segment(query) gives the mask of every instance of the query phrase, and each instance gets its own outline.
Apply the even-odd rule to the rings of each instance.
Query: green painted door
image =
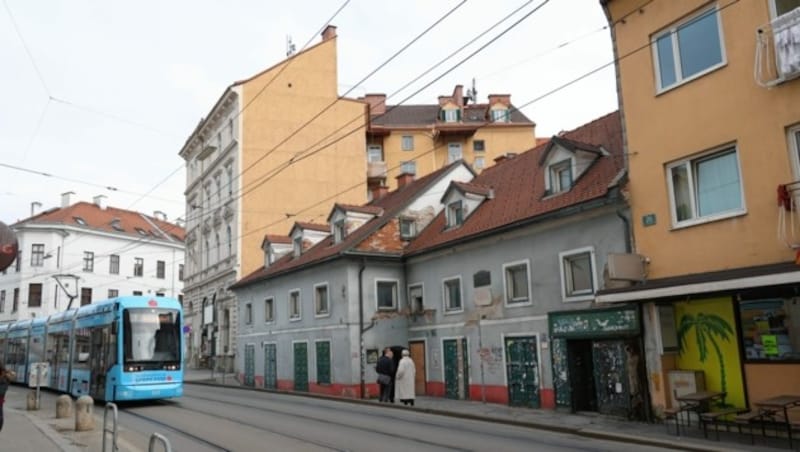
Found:
[[[508,382],[509,404],[513,406],[521,406],[539,408],[539,375],[536,336],[505,338],[505,350]]]
[[[459,339],[461,340],[453,339],[443,340],[444,356],[445,397],[455,399],[468,399],[469,393],[468,381],[469,373],[468,355],[466,339]]]
[[[308,391],[308,348],[307,343],[294,343],[294,391]]]
[[[331,384],[331,365],[330,342],[325,341],[323,342],[316,342],[316,348],[317,382],[319,384]]]
[[[624,342],[620,340],[610,340],[606,341],[593,341],[592,346],[594,377],[598,411],[604,414],[628,416],[630,408],[630,395],[625,348]]]
[[[244,386],[255,386],[255,348],[253,344],[245,344],[244,363]]]
[[[277,389],[277,368],[276,364],[277,360],[277,348],[276,344],[265,344],[265,358],[264,365],[265,363],[264,376],[264,389]]]

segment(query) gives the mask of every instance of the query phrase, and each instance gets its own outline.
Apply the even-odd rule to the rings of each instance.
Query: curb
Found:
[[[391,409],[404,410],[463,419],[494,423],[548,431],[585,437],[633,444],[694,452],[724,452],[731,451],[731,447],[712,447],[701,444],[682,444],[671,441],[610,432],[590,428],[570,427],[527,421],[522,421],[477,415],[433,408],[415,407],[409,407],[391,404],[382,404],[368,400],[333,396],[323,394],[303,393],[293,391],[275,390],[243,386],[226,385],[206,380],[183,381],[184,384],[235,389],[245,391],[260,392],[308,398],[312,398]]]
[[[28,420],[32,424],[57,447],[61,452],[82,452],[83,449],[79,448],[71,443],[68,438],[57,432],[44,421],[34,415],[22,410],[13,410],[18,413],[24,415]]]

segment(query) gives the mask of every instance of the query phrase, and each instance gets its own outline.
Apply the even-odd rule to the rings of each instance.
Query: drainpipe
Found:
[[[363,293],[363,273],[366,268],[366,259],[362,258],[358,274],[358,291],[359,313],[359,351],[360,373],[360,398],[365,398],[365,367],[364,344],[363,336],[364,334],[364,316]]]
[[[616,213],[618,217],[622,220],[624,226],[625,240],[625,247],[626,253],[633,253],[632,234],[630,220],[625,216],[624,211],[618,210]]]

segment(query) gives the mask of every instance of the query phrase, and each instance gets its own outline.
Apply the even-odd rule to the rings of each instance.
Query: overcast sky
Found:
[[[59,206],[61,192],[74,191],[82,201],[104,193],[108,205],[151,213],[156,210],[166,211],[169,221],[184,215],[185,175],[178,152],[191,131],[231,82],[249,76],[285,58],[287,34],[299,49],[306,43],[333,14],[345,0],[241,1],[201,0],[121,2],[100,0],[0,0],[0,158],[0,163],[53,175],[48,177],[0,166],[0,220],[8,224],[29,216],[31,202],[41,202],[44,209]],[[552,0],[517,27],[407,103],[435,103],[437,95],[449,95],[457,83],[469,87],[474,77],[480,102],[490,93],[511,93],[513,103],[520,106],[613,59],[606,21],[598,0]],[[398,1],[352,0],[331,23],[338,27],[339,93],[356,97],[370,91],[391,94],[522,4],[526,0],[469,0],[436,28],[360,86],[352,86],[460,1]],[[536,136],[548,136],[580,125],[617,108],[613,66],[522,109],[537,125]],[[513,18],[405,91],[388,100],[389,104],[397,103],[513,23]],[[515,19],[544,1],[533,0]]]

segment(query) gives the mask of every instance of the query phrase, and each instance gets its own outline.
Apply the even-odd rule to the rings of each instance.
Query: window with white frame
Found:
[[[44,244],[32,244],[31,263],[31,267],[43,266],[44,256]]]
[[[505,286],[505,299],[507,304],[521,304],[530,302],[529,287],[529,273],[527,260],[503,265]]]
[[[719,19],[719,13],[716,6],[699,13],[652,36],[652,45],[655,62],[656,76],[658,91],[662,91],[700,76],[725,64],[725,59],[721,25]]]
[[[274,321],[274,297],[270,297],[265,299],[264,306],[264,322],[270,322]]]
[[[345,223],[345,219],[343,218],[338,220],[334,224],[334,239],[335,243],[339,243],[345,238],[346,234]]]
[[[412,151],[414,148],[414,137],[411,135],[405,135],[403,136],[402,137],[402,142],[401,146],[403,151]]]
[[[443,280],[443,286],[444,304],[445,312],[454,312],[463,310],[461,288],[461,277],[456,277]]]
[[[507,109],[502,109],[498,108],[500,109],[493,109],[492,112],[492,118],[493,122],[508,122],[509,120],[509,110]]]
[[[771,0],[772,13],[774,17],[779,17],[783,15],[793,11],[798,8],[800,8],[800,0]]]
[[[158,260],[157,263],[156,277],[159,279],[164,279],[165,277],[165,261]]]
[[[119,292],[118,289],[108,289],[108,297],[109,299],[118,297],[119,296]]]
[[[481,170],[485,168],[485,158],[483,157],[475,157],[474,161],[473,168],[477,170]]]
[[[377,308],[380,310],[393,310],[397,309],[397,289],[398,285],[397,281],[380,281],[376,281],[376,288]]]
[[[299,257],[301,255],[302,251],[302,237],[303,236],[299,235],[293,238],[293,253],[295,257]]]
[[[409,239],[415,237],[416,231],[415,222],[413,218],[400,218],[399,221],[400,234],[401,238],[405,239]]]
[[[736,146],[732,146],[694,158],[673,163],[667,166],[667,174],[674,225],[690,224],[719,218],[744,212],[742,187]]]
[[[408,290],[409,302],[412,312],[416,313],[420,313],[424,312],[424,289],[422,284],[410,285]]]
[[[448,143],[448,164],[462,159],[463,157],[462,147],[461,143]]]
[[[330,314],[329,307],[329,293],[327,284],[320,284],[314,286],[315,292],[315,314],[318,316],[324,316]]]
[[[401,173],[405,173],[409,174],[416,175],[416,161],[411,160],[413,161],[405,161],[401,162]]]
[[[290,320],[299,320],[301,317],[300,294],[300,290],[296,290],[289,293],[289,316]]]
[[[463,204],[461,200],[457,200],[448,204],[446,212],[446,216],[447,222],[448,227],[454,227],[463,224],[464,219],[463,210]]]
[[[109,273],[112,274],[119,274],[120,270],[120,256],[118,255],[110,255],[109,260]]]
[[[383,157],[382,146],[378,145],[368,145],[367,150],[367,162],[383,162]]]
[[[460,109],[450,109],[442,110],[441,117],[445,122],[458,122],[461,118],[461,113]]]
[[[247,303],[245,306],[245,311],[244,315],[245,319],[245,324],[249,324],[248,325],[252,324],[253,317],[252,312],[252,303]]]
[[[233,252],[232,245],[232,230],[230,225],[229,223],[226,227],[226,235],[227,253],[227,257],[231,257]]]
[[[83,264],[83,271],[89,272],[93,272],[94,264],[94,253],[90,251],[84,251]]]
[[[794,180],[800,180],[800,125],[790,128],[788,135],[789,147],[791,155],[790,156],[794,171]]]
[[[232,190],[233,186],[233,176],[232,169],[231,165],[227,165],[225,169],[227,177],[228,196],[231,197],[233,192]]]
[[[553,164],[549,166],[550,178],[550,193],[557,193],[567,191],[572,187],[573,180],[572,171],[572,163],[571,159],[566,159]]]
[[[143,270],[144,262],[143,258],[136,257],[134,260],[133,276],[136,277],[142,277],[143,275]]]
[[[563,252],[559,254],[561,265],[562,292],[565,299],[572,301],[577,301],[585,299],[590,299],[594,294],[596,282],[594,267],[594,251],[592,247],[577,249]]]

